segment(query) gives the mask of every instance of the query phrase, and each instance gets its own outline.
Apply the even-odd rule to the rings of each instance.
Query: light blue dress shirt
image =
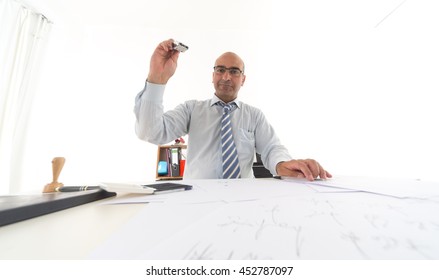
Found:
[[[214,105],[220,100],[215,94],[212,99],[202,101],[190,100],[178,105],[175,109],[164,112],[163,105],[163,97],[166,86],[146,82],[145,87],[136,97],[134,111],[136,118],[135,130],[138,137],[153,144],[163,145],[188,134],[188,145],[186,163],[184,175],[184,179],[222,179],[222,162],[220,129],[221,125],[222,107]],[[261,158],[264,165],[272,174],[276,175],[276,164],[282,161],[287,161],[292,159],[287,149],[281,144],[272,127],[267,121],[261,110],[246,104],[236,99],[237,108],[231,114],[231,119],[234,139],[238,153],[242,178],[254,178],[252,167],[254,160],[255,152],[261,154]]]

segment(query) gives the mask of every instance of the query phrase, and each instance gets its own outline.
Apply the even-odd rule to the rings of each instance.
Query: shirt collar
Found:
[[[216,103],[220,101],[223,102],[222,100],[215,95],[214,95],[210,101],[210,106],[214,106]],[[241,101],[236,98],[236,99],[231,102],[235,102],[235,103],[239,109],[240,107],[241,109]]]

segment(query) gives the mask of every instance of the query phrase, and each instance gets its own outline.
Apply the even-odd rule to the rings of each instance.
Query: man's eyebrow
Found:
[[[217,65],[214,67],[220,67],[229,69],[233,69],[242,70],[240,68],[236,66],[228,67],[227,67],[223,65]]]

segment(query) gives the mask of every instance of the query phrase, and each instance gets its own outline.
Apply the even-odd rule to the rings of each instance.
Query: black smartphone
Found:
[[[159,192],[171,191],[180,190],[191,190],[193,186],[184,184],[176,183],[171,183],[167,182],[169,183],[158,183],[146,185],[141,185],[145,188],[153,188],[155,189],[154,193]]]

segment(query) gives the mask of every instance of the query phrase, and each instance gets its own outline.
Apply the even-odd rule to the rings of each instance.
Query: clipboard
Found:
[[[30,195],[14,195],[0,196],[0,226],[6,225],[62,210],[99,200],[115,196],[117,194],[100,189],[94,190],[64,193],[59,192]]]

